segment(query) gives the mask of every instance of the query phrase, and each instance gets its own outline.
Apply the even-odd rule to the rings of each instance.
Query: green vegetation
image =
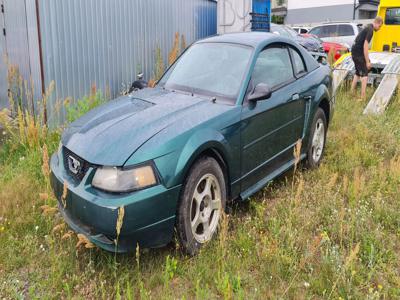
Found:
[[[88,112],[92,109],[108,101],[103,95],[102,90],[97,90],[95,86],[92,86],[91,92],[89,96],[85,96],[81,99],[75,102],[76,103],[71,103],[70,100],[65,101],[66,114],[66,118],[68,122],[72,122],[82,116]]]
[[[318,170],[289,172],[271,184],[247,202],[233,207],[231,214],[223,220],[219,237],[196,257],[185,257],[174,244],[160,249],[137,249],[136,254],[116,255],[95,248],[86,249],[75,234],[70,232],[54,209],[56,202],[51,193],[48,182],[47,149],[50,154],[57,149],[59,132],[48,134],[30,146],[25,142],[16,142],[17,137],[12,137],[0,150],[0,296],[10,298],[140,299],[211,299],[215,298],[234,299],[350,299],[392,299],[400,297],[400,261],[397,256],[400,245],[400,99],[395,100],[384,115],[377,117],[363,116],[362,111],[366,104],[357,102],[345,92],[337,97],[336,111],[329,133],[329,142],[324,162]]]

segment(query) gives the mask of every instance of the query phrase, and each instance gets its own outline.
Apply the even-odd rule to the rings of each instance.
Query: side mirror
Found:
[[[268,99],[270,98],[272,94],[272,90],[271,89],[267,84],[263,83],[258,83],[252,92],[248,97],[248,100],[251,101],[255,102]]]

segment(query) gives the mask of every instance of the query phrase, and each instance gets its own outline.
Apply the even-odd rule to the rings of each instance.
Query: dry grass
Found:
[[[177,33],[176,31],[175,36],[172,49],[171,50],[169,53],[168,58],[168,64],[169,66],[173,64],[179,55],[180,53],[180,47],[179,42],[180,42],[179,38],[180,38],[178,31]]]
[[[124,206],[120,206],[118,210],[118,214],[116,224],[116,229],[117,237],[115,241],[116,248],[118,246],[118,242],[122,226],[123,226],[123,223],[125,212]]]

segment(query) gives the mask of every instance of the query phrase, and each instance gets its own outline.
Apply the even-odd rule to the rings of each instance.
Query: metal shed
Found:
[[[54,107],[56,100],[71,97],[77,99],[89,93],[91,85],[95,84],[101,91],[109,90],[112,97],[117,96],[123,85],[133,81],[139,71],[143,72],[146,79],[151,78],[155,61],[155,48],[160,47],[165,62],[167,61],[168,51],[172,48],[175,32],[183,33],[188,44],[196,40],[217,33],[217,1],[205,0],[29,0],[0,0],[1,9],[0,18],[0,29],[4,28],[0,35],[0,53],[2,57],[0,67],[0,109],[8,106],[7,93],[7,66],[3,59],[6,55],[10,64],[17,65],[22,76],[34,83],[35,99],[40,99],[45,88],[54,80],[55,90],[48,104],[49,115]]]

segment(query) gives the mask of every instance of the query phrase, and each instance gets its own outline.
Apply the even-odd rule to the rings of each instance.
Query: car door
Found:
[[[259,83],[267,84],[272,90],[271,98],[254,103],[245,100],[242,108],[241,125],[241,171],[242,179],[241,188],[242,192],[246,190],[289,161],[293,158],[293,147],[298,139],[303,135],[305,106],[303,97],[299,93],[299,88],[296,82],[295,72],[293,68],[291,55],[287,44],[279,44],[267,48],[260,52],[255,64],[249,88],[250,91]]]

